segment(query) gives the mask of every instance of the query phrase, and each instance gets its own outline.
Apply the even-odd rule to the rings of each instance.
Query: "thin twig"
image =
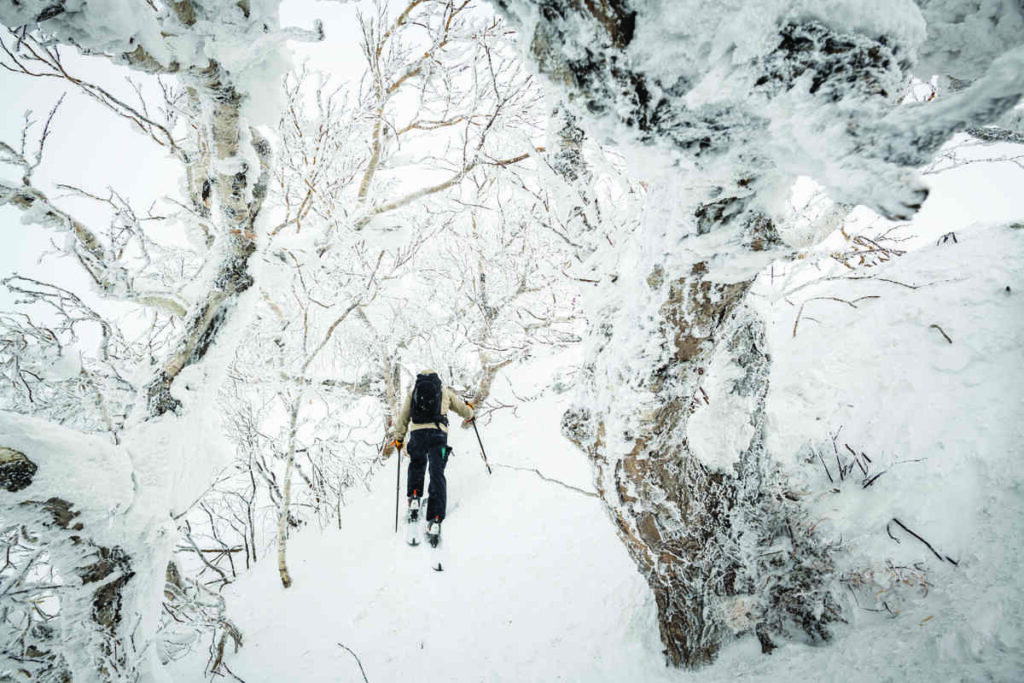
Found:
[[[910,529],[897,518],[894,517],[892,521],[894,522],[910,534],[926,545],[940,561],[948,560],[954,564],[958,564],[948,558],[942,555],[927,541],[922,537]]]
[[[872,612],[881,612],[884,610],[865,607],[859,604],[859,600],[855,591],[849,581],[844,579],[843,581],[847,587],[850,591],[854,599],[855,604],[861,609]]]
[[[830,482],[834,484],[834,480],[831,475],[826,464],[825,464],[822,456],[819,451],[814,451],[818,457],[825,470]]]
[[[356,653],[348,647],[342,643],[338,642],[337,644],[344,649],[350,653],[356,660],[359,667],[365,683],[368,683],[368,679],[364,668],[362,664],[360,659]]]
[[[940,333],[946,340],[950,344],[954,343],[952,340],[938,324],[932,324],[928,327],[938,330]]]
[[[554,483],[589,497],[598,498],[599,496],[597,493],[584,490],[566,483],[559,480],[548,477],[535,468],[527,468],[497,463],[493,463],[494,467],[498,467],[515,470],[535,473],[542,479],[549,482]]]
[[[862,487],[866,489],[872,485],[875,481],[883,475],[887,471],[883,471],[878,473],[871,477],[865,480]]]

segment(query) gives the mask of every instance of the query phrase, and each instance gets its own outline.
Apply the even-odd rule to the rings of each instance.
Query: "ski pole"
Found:
[[[401,469],[401,447],[396,445],[396,462],[397,466],[396,475],[396,501],[395,524],[395,534],[398,530],[399,510],[400,471]]]
[[[476,420],[474,419],[471,423],[476,434],[477,439],[481,449],[481,454],[489,475],[492,474],[492,470],[487,460],[486,454],[484,448],[480,435],[476,425]]]

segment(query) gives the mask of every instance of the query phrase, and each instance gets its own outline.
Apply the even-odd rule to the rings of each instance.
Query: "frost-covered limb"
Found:
[[[287,446],[288,448],[282,490],[282,502],[279,514],[278,527],[277,555],[278,569],[284,589],[289,588],[293,584],[286,565],[286,551],[289,511],[291,500],[291,472],[294,465],[296,445],[297,424],[301,395],[293,398],[289,413],[288,436]]]
[[[400,410],[401,396],[401,377],[398,356],[410,345],[411,339],[396,339],[385,336],[370,319],[361,307],[356,312],[359,319],[366,327],[372,336],[383,367],[382,373],[384,389],[383,404],[384,408],[383,423],[385,433],[390,433],[393,428],[393,423]],[[393,443],[387,443],[384,448],[384,454],[389,455],[394,448]]]
[[[73,237],[66,247],[58,247],[77,260],[90,276],[99,292],[106,297],[128,301],[155,308],[175,316],[184,316],[186,304],[172,291],[162,290],[159,284],[152,282],[157,275],[152,258],[153,253],[163,255],[166,251],[148,239],[142,227],[142,220],[156,220],[152,215],[139,219],[129,203],[111,189],[108,198],[102,198],[80,189],[64,185],[58,187],[106,204],[114,211],[109,238],[104,240],[100,234],[53,201],[47,193],[32,184],[32,174],[42,161],[46,141],[52,129],[59,103],[51,111],[38,138],[37,148],[31,155],[26,149],[32,123],[27,122],[23,130],[19,152],[6,144],[0,146],[6,153],[0,161],[22,168],[22,182],[20,186],[0,184],[0,203],[22,211],[24,221],[68,233]]]
[[[110,296],[156,307],[176,315],[184,314],[184,307],[177,297],[170,293],[138,291],[133,276],[105,248],[97,236],[82,223],[55,206],[43,192],[31,186],[15,187],[0,184],[0,205],[10,205],[25,212],[27,220],[49,227],[68,232],[75,238],[75,256],[91,277],[99,290]]]
[[[499,0],[498,4],[529,38],[530,50],[542,70],[564,91],[575,108],[618,128],[622,138],[674,150],[708,170],[736,160],[738,151],[768,176],[762,182],[789,181],[779,173],[813,176],[841,201],[866,204],[890,217],[907,217],[915,211],[928,192],[912,174],[956,131],[993,122],[1015,104],[1024,90],[1018,54],[1008,49],[1021,44],[1011,31],[1000,44],[1005,53],[967,42],[961,55],[945,54],[946,66],[960,66],[971,53],[974,81],[969,89],[924,105],[894,108],[893,99],[906,87],[914,52],[921,46],[923,16],[909,5],[887,18],[873,16],[867,8],[856,17],[830,15],[825,4],[801,5],[799,21],[791,11],[795,3],[778,2],[755,19],[750,8],[647,3],[619,0],[599,6],[562,0],[543,3],[544,12],[529,0]],[[749,16],[752,31],[743,37],[729,33],[726,27]],[[723,49],[737,50],[725,74],[716,56]],[[956,23],[957,16],[945,17],[927,8],[928,21]],[[714,88],[714,82],[729,83],[730,87]],[[1006,16],[1018,11],[1006,6]]]
[[[19,305],[33,305],[35,316],[26,313],[0,314],[0,375],[10,385],[0,388],[0,408],[44,417],[91,432],[109,432],[116,443],[125,424],[127,407],[133,399],[136,387],[123,376],[142,348],[156,348],[128,340],[119,327],[92,309],[70,290],[21,276],[12,276],[4,280],[4,284],[11,293],[17,296]]]
[[[10,291],[19,297],[19,304],[41,304],[50,308],[57,318],[57,324],[52,328],[72,344],[79,340],[75,327],[83,323],[92,323],[98,326],[101,332],[99,355],[102,360],[109,360],[111,353],[111,344],[114,331],[110,323],[87,305],[75,294],[67,289],[21,276],[13,276],[5,279],[1,282]],[[49,333],[55,340],[57,335],[51,330]]]
[[[58,653],[50,647],[57,635],[53,617],[46,609],[46,602],[57,600],[62,588],[51,571],[46,571],[40,562],[45,552],[39,537],[27,537],[17,524],[10,524],[0,532],[0,550],[5,558],[0,573],[0,636],[4,645],[0,650],[0,666],[10,670],[19,668],[41,678],[60,671],[65,666]]]
[[[508,122],[516,123],[517,114],[534,105],[535,92],[528,76],[514,65],[503,42],[500,22],[494,21],[483,27],[473,27],[465,15],[471,14],[471,2],[411,1],[392,23],[388,18],[383,4],[378,3],[372,16],[360,15],[363,50],[369,85],[363,106],[372,121],[369,155],[360,179],[357,200],[366,212],[355,223],[359,228],[375,217],[458,186],[480,163],[507,165],[525,160],[530,153],[498,154],[490,150],[501,144],[491,141]],[[375,199],[372,195],[376,177],[398,145],[409,145],[416,135],[446,133],[460,136],[451,151],[461,150],[461,159],[445,159],[445,166],[451,166],[448,179],[393,198]],[[396,120],[405,114],[398,108],[405,92],[419,88],[418,106],[406,122]],[[472,61],[462,55],[468,47],[472,53]]]
[[[529,345],[525,344],[517,348],[517,337],[539,342],[548,334],[556,334],[561,330],[571,330],[575,319],[555,306],[548,307],[540,314],[533,313],[529,307],[539,299],[536,295],[550,284],[551,273],[542,273],[529,253],[523,260],[510,259],[501,265],[500,272],[490,257],[491,246],[484,236],[483,226],[479,225],[474,211],[471,224],[472,230],[470,243],[473,247],[476,274],[467,284],[472,297],[469,305],[475,312],[479,322],[472,340],[479,358],[479,377],[473,386],[472,397],[477,408],[482,408],[490,396],[493,383],[500,371],[522,358]],[[483,205],[487,198],[479,186],[476,205]],[[511,326],[519,326],[519,335],[512,336]],[[525,317],[529,322],[521,322]]]
[[[508,159],[482,160],[473,160],[461,168],[449,178],[437,184],[421,188],[391,201],[378,205],[373,206],[369,215],[356,224],[358,228],[369,222],[372,216],[383,214],[399,209],[431,195],[443,192],[455,186],[461,182],[480,164],[503,167],[522,162],[530,157],[532,153],[524,153]],[[543,147],[538,147],[534,151],[538,153],[545,151]]]
[[[383,27],[387,20],[386,5],[379,2],[375,4],[373,17],[368,18],[360,14],[359,20],[362,36],[361,45],[364,56],[368,63],[368,70],[372,80],[372,97],[376,101],[369,159],[359,184],[358,199],[364,202],[369,190],[370,184],[379,166],[383,145],[381,137],[384,121],[384,110],[386,101],[408,76],[392,84],[390,74],[385,73],[383,60],[385,47],[390,47],[389,55],[394,52],[391,39],[395,32],[406,24],[410,13],[424,0],[412,0],[385,31]]]
[[[173,561],[168,564],[166,574],[164,610],[171,623],[163,627],[160,657],[165,661],[174,661],[187,655],[193,648],[195,635],[191,630],[197,627],[210,632],[210,654],[206,669],[213,674],[220,674],[227,668],[224,659],[228,642],[232,642],[236,651],[244,642],[243,634],[227,616],[225,599],[219,594],[211,590],[198,580],[183,577],[177,564]]]
[[[385,143],[386,118],[389,101],[397,97],[403,87],[409,85],[435,62],[440,62],[438,53],[448,45],[454,25],[460,19],[459,15],[469,4],[469,0],[457,4],[430,0],[411,0],[394,21],[388,26],[387,4],[375,1],[373,17],[359,16],[362,38],[361,45],[372,80],[372,97],[374,101],[374,114],[370,156],[361,180],[357,196],[360,202],[366,201],[373,179],[380,165]],[[402,44],[401,34],[404,29],[417,24],[428,28],[428,47],[419,56],[409,59],[408,47]],[[419,127],[415,121],[400,131],[405,132]],[[422,6],[423,10],[414,20],[411,15]]]
[[[247,270],[248,260],[255,250],[255,222],[260,211],[268,182],[270,147],[266,140],[250,129],[248,133],[259,164],[257,178],[252,178],[245,163],[237,173],[215,175],[222,224],[217,253],[218,261],[210,279],[206,297],[193,305],[184,323],[184,330],[175,350],[158,375],[147,386],[148,413],[157,416],[178,408],[180,402],[170,395],[170,388],[179,373],[187,366],[202,359],[209,349],[238,296],[251,286],[252,279]],[[212,134],[218,159],[222,161],[236,160],[240,152],[239,107],[241,99],[233,89],[223,93],[218,69],[206,75],[215,93]]]
[[[20,142],[20,148],[18,152],[8,144],[0,141],[0,163],[20,166],[23,172],[22,179],[22,184],[26,186],[31,185],[31,176],[42,162],[46,143],[51,132],[54,119],[66,95],[62,95],[51,109],[38,139],[36,149],[30,158],[27,148],[30,131],[35,122],[31,118],[31,112],[26,112]]]
[[[20,31],[8,32],[8,36],[0,35],[0,51],[4,52],[0,60],[0,67],[12,72],[39,78],[59,78],[68,82],[118,115],[128,120],[160,146],[166,147],[173,153],[180,152],[177,141],[172,132],[173,124],[167,121],[159,121],[148,113],[143,99],[138,105],[134,105],[97,84],[81,79],[70,72],[63,61],[59,46],[50,43],[22,27]]]
[[[345,91],[339,87],[332,87],[325,76],[319,75],[313,87],[314,76],[305,66],[298,71],[285,76],[284,87],[287,104],[279,125],[280,163],[275,165],[274,182],[279,189],[279,199],[285,212],[282,220],[270,230],[270,237],[276,237],[282,230],[294,226],[297,233],[301,231],[303,222],[311,215],[327,221],[336,220],[332,198],[350,183],[358,170],[349,151],[355,133],[352,109]],[[315,108],[311,113],[307,98],[311,93]]]
[[[109,523],[86,522],[74,534],[82,543],[61,546],[58,532],[46,536],[55,553],[50,561],[64,576],[87,575],[80,594],[96,593],[96,609],[78,609],[76,600],[61,600],[60,619],[73,620],[83,637],[55,649],[77,677],[105,680],[159,675],[154,636],[157,616],[150,607],[163,586],[163,571],[174,544],[165,527],[169,512],[203,491],[196,450],[181,446],[204,419],[182,397],[216,392],[230,353],[211,354],[230,326],[240,295],[252,285],[247,263],[255,248],[256,225],[270,175],[270,145],[247,120],[261,81],[274,78],[282,62],[278,49],[289,36],[277,31],[277,3],[224,7],[222,3],[188,0],[163,7],[126,0],[104,6],[84,5],[72,11],[47,12],[43,2],[0,2],[0,21],[10,28],[0,60],[11,72],[65,80],[101,103],[170,151],[180,163],[187,193],[176,221],[204,237],[196,268],[191,256],[169,259],[137,230],[138,217],[113,193],[107,203],[117,221],[108,240],[61,209],[45,189],[26,183],[0,189],[4,202],[22,209],[27,219],[65,230],[74,236],[74,254],[99,286],[132,303],[158,304],[182,317],[179,323],[157,315],[141,319],[153,323],[118,349],[131,351],[123,357],[110,352],[110,377],[93,371],[104,359],[85,358],[86,374],[70,380],[40,375],[39,387],[54,387],[56,382],[80,381],[90,395],[102,393],[105,406],[114,394],[107,383],[149,376],[122,406],[133,404],[132,416],[111,414],[110,423],[123,423],[121,461],[104,469],[112,479],[132,478],[127,499],[103,496]],[[71,44],[86,54],[167,78],[158,82],[164,105],[146,99],[147,87],[131,80],[127,97],[88,83],[71,72],[61,50]],[[24,494],[31,496],[42,482],[64,481],[67,488],[51,494],[71,510],[88,509],[103,492],[80,471],[58,473],[52,458]],[[63,352],[68,343],[58,333],[37,349],[34,344],[45,337],[45,324],[13,316],[19,323],[14,368],[24,380],[27,354]],[[144,293],[140,272],[170,287],[161,300],[127,296]],[[176,384],[184,369],[199,365],[205,380],[178,394]],[[0,153],[4,163],[31,166],[30,158],[7,144]],[[42,515],[26,526],[36,532],[50,523]],[[104,418],[88,415],[89,431]],[[70,439],[61,447],[69,454],[75,450]],[[190,301],[177,298],[187,285]]]
[[[1008,163],[1024,169],[1024,148],[1010,145],[1024,145],[1024,136],[1005,129],[988,128],[965,131],[969,137],[957,139],[953,144],[945,146],[941,151],[923,171],[923,175],[931,175],[974,164],[987,164]],[[1002,143],[1010,143],[1006,146],[992,147]]]

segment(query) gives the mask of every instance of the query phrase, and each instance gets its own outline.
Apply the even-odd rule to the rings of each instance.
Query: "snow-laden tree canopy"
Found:
[[[759,190],[769,198],[799,175],[809,176],[826,188],[835,201],[872,206],[885,216],[908,217],[919,207],[927,192],[915,173],[956,130],[991,123],[1014,106],[1024,89],[1024,21],[1019,3],[1003,0],[976,3],[924,1],[790,0],[750,3],[709,3],[696,0],[611,0],[604,2],[497,0],[496,4],[515,19],[541,71],[609,138],[663,148],[684,171],[696,172],[709,185],[740,173],[750,195]],[[926,79],[939,73],[972,83],[937,106],[898,106],[912,75]]]

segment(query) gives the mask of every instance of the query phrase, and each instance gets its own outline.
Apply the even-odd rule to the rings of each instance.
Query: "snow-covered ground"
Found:
[[[1024,228],[978,224],[956,231],[957,240],[935,241],[876,268],[852,272],[839,265],[829,276],[875,277],[870,280],[823,280],[786,299],[776,297],[770,339],[774,360],[769,399],[769,445],[775,457],[794,473],[794,489],[802,491],[823,536],[843,544],[836,561],[845,578],[868,571],[872,583],[858,590],[859,607],[847,590],[849,629],[812,659],[827,662],[831,679],[936,680],[1020,680],[1024,674],[1024,586],[1018,570],[1024,561],[1024,474],[1019,461],[1024,452],[1024,368],[1019,351],[1024,343]],[[853,470],[840,482],[831,437],[836,434],[840,461]],[[856,308],[834,299],[818,298],[807,304],[795,336],[793,327],[801,304],[817,296],[856,301]],[[814,444],[837,482],[830,484],[822,464],[802,447]],[[892,520],[897,519],[918,534],[947,559],[941,559]],[[872,459],[855,467],[848,445]],[[772,297],[770,282],[762,279],[758,292]],[[898,616],[866,611],[891,608]]]
[[[368,680],[477,681],[884,680],[1019,680],[1024,673],[1024,600],[1018,568],[1024,563],[1024,473],[1018,461],[1024,441],[1024,366],[1018,361],[1024,341],[1024,228],[977,226],[958,231],[958,241],[922,247],[877,268],[847,274],[883,278],[870,281],[826,280],[781,297],[779,281],[766,276],[754,291],[771,323],[769,336],[774,365],[769,405],[772,452],[792,474],[827,538],[844,541],[836,560],[842,577],[867,568],[884,585],[887,565],[918,567],[929,589],[909,579],[877,597],[896,612],[874,611],[870,586],[849,601],[833,642],[820,648],[785,640],[771,656],[762,655],[756,638],[748,635],[727,646],[715,665],[693,673],[664,667],[653,600],[592,489],[590,463],[559,433],[559,421],[573,394],[552,389],[580,362],[573,351],[537,359],[496,382],[496,398],[518,407],[498,411],[480,427],[495,473],[487,475],[472,432],[453,429],[455,455],[449,465],[450,508],[441,551],[404,545],[403,531],[394,534],[395,472],[392,461],[343,511],[343,529],[299,533],[288,549],[294,587],[284,590],[271,560],[228,589],[231,614],[246,636],[245,646],[227,662],[246,681],[361,681],[358,656]],[[886,472],[867,489],[860,474],[831,485],[819,461],[798,457],[807,444],[832,448],[829,436],[842,426],[838,443],[869,454],[871,473]],[[794,317],[805,298],[829,296],[847,299],[871,295],[855,307],[820,298],[793,336]],[[939,560],[920,542],[889,523],[894,516],[959,564]],[[198,659],[177,663],[177,680],[195,680]],[[445,572],[430,571],[437,552]]]
[[[231,616],[245,633],[246,646],[228,661],[232,671],[247,681],[361,681],[357,661],[339,642],[359,655],[370,681],[400,680],[410,676],[427,681],[652,679],[662,670],[653,603],[590,486],[590,468],[584,457],[559,434],[559,421],[570,395],[549,392],[513,411],[503,410],[479,426],[494,474],[488,476],[472,431],[455,428],[449,442],[456,450],[448,465],[449,507],[441,550],[405,545],[404,520],[398,534],[394,533],[395,479],[393,460],[372,481],[371,491],[355,494],[342,514],[342,529],[301,533],[289,546],[289,565],[295,586],[283,590],[273,562],[263,561],[254,574],[229,588]],[[530,376],[541,379],[574,358],[562,355],[530,366]],[[541,479],[536,473],[512,468],[532,468],[577,490]],[[517,391],[540,389],[519,381]],[[430,570],[439,556],[444,572]],[[195,672],[181,670],[177,676],[185,681]],[[506,387],[497,398],[513,400]]]

